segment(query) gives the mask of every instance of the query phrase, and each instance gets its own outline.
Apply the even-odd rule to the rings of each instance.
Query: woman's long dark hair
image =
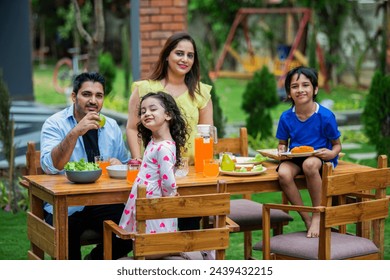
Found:
[[[160,101],[161,106],[165,109],[165,111],[171,118],[169,121],[169,125],[170,133],[176,145],[176,162],[175,166],[179,166],[181,162],[181,152],[186,150],[185,145],[189,137],[189,133],[187,123],[176,103],[173,97],[167,93],[161,92],[154,93],[150,92],[141,98],[141,103],[148,98],[154,98]],[[152,132],[143,125],[141,121],[137,125],[138,133],[138,137],[142,137],[145,149],[151,138]],[[141,115],[141,105],[138,112],[139,118]]]
[[[186,74],[185,79],[185,84],[187,85],[189,94],[192,99],[194,99],[196,93],[200,94],[200,83],[199,85],[200,77],[200,67],[198,54],[195,42],[189,34],[185,32],[180,32],[174,34],[168,38],[159,55],[159,58],[152,73],[150,74],[149,79],[154,80],[161,80],[167,77],[168,69],[168,63],[167,59],[173,49],[175,49],[179,42],[185,40],[189,41],[192,43],[194,50],[194,62],[192,66],[190,71]]]

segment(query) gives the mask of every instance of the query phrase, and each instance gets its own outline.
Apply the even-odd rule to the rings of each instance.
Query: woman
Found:
[[[188,124],[190,133],[189,139],[186,145],[187,150],[182,157],[188,156],[190,164],[193,164],[194,146],[194,138],[196,134],[196,125],[201,124],[213,124],[213,110],[210,92],[212,86],[200,83],[200,71],[199,60],[195,42],[189,34],[184,32],[178,32],[169,37],[159,55],[159,58],[151,74],[148,79],[134,82],[132,86],[132,93],[129,100],[128,115],[128,120],[126,129],[127,141],[131,152],[132,158],[141,159],[141,144],[137,129],[137,125],[139,118],[137,113],[141,98],[148,93],[162,91],[167,93],[173,96]]]

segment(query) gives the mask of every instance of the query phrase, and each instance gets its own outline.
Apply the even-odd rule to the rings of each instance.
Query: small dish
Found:
[[[127,165],[109,165],[111,166],[107,166],[106,169],[108,173],[109,177],[117,179],[126,179],[128,167]]]
[[[264,167],[263,168],[263,169],[259,171],[252,171],[244,172],[230,171],[226,171],[220,170],[220,175],[238,176],[253,176],[258,175],[263,173],[268,169]]]
[[[99,179],[102,173],[102,169],[98,169],[96,170],[76,171],[65,170],[65,174],[68,180],[75,183],[92,183]]]

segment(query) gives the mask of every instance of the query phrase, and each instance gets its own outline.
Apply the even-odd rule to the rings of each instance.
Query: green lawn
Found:
[[[9,213],[0,209],[0,259],[10,259],[15,260],[22,259],[26,259],[26,253],[29,247],[26,231],[26,214],[23,212],[16,214]],[[247,81],[243,80],[223,79],[217,79],[215,83],[216,92],[220,98],[220,104],[222,109],[230,124],[244,122],[246,116],[241,107],[241,100]],[[53,67],[49,65],[46,69],[34,68],[34,88],[36,101],[45,104],[66,105],[66,97],[55,92],[52,86],[52,75]],[[363,107],[367,90],[360,90],[352,88],[346,88],[341,86],[333,89],[330,93],[320,91],[318,101],[325,99],[332,99],[334,102],[334,111],[358,109]],[[114,110],[121,112],[127,112],[127,100],[124,96],[124,91],[123,72],[119,68],[113,90],[109,97],[105,102],[105,107]],[[357,149],[345,151],[346,153],[345,160],[353,161],[348,155],[353,152],[370,152],[374,151],[374,147],[368,143],[367,137],[360,131],[356,132],[352,131],[342,131],[344,144],[348,142],[353,143],[357,142],[363,145]],[[235,233],[231,235],[229,250],[227,250],[227,259],[243,259],[243,233]],[[257,194],[253,196],[253,199],[260,202],[281,202],[280,193],[272,193],[270,194]],[[390,259],[390,219],[387,219],[386,224],[385,253],[385,259]],[[295,220],[286,227],[285,231],[303,230],[304,226],[297,214],[293,213]],[[277,107],[272,110],[273,119],[277,120],[282,112],[287,109],[289,105],[281,102]],[[376,159],[370,159],[359,162],[362,164],[370,166],[376,166]],[[261,238],[261,231],[253,232],[253,243],[258,242]],[[303,191],[305,201],[310,201],[306,191]],[[261,260],[261,252],[255,252],[254,256]]]

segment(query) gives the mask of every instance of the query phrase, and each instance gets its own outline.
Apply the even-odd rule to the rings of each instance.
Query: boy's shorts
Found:
[[[294,158],[287,160],[281,161],[276,169],[277,173],[280,166],[280,164],[284,162],[285,161],[289,161],[295,164],[300,168],[300,172],[297,174],[300,175],[304,174],[303,171],[303,167],[302,169],[303,163],[308,157],[294,157]],[[322,167],[325,161],[321,160],[322,164],[321,167],[319,171],[321,176],[322,176]]]

